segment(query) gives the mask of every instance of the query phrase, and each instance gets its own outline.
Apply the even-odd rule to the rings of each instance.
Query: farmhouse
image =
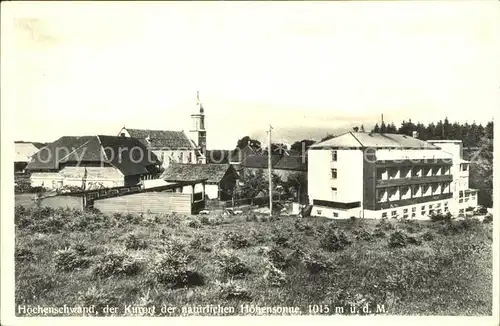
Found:
[[[55,189],[63,187],[81,187],[85,189],[106,188],[135,185],[146,179],[151,179],[158,173],[160,164],[155,154],[150,151],[137,139],[111,136],[97,135],[99,136],[65,136],[48,145],[38,152],[27,165],[26,170],[31,172],[31,186],[41,186],[46,188]]]
[[[397,134],[386,134],[355,132],[348,132],[328,140],[311,146],[308,151],[308,184],[310,205],[313,205],[312,215],[334,218],[364,217],[369,218],[426,218],[431,212],[442,213],[450,212],[457,214],[460,210],[455,194],[461,192],[470,194],[469,206],[477,206],[477,197],[474,190],[468,188],[468,178],[459,186],[455,182],[458,178],[457,173],[468,174],[467,170],[457,171],[458,167],[467,165],[458,154],[453,154],[456,145],[450,145],[442,149],[437,142],[426,142],[418,139],[415,132],[414,137]]]
[[[40,150],[45,144],[33,142],[16,141],[14,144],[15,149],[14,170],[15,173],[24,173],[27,165],[30,161],[32,156]]]
[[[209,199],[230,200],[237,181],[238,175],[234,169],[230,164],[179,164],[175,163],[170,165],[163,173],[160,178],[168,182],[186,182],[199,179],[205,179],[204,192]]]

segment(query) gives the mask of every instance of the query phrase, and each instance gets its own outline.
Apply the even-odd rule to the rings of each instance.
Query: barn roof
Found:
[[[158,130],[144,129],[133,129],[125,128],[131,137],[139,139],[145,146],[149,146],[152,148],[160,148],[176,150],[183,149],[194,149],[194,145],[183,131]],[[149,139],[149,142],[146,140]]]
[[[204,180],[208,183],[219,183],[229,170],[236,173],[230,164],[194,164],[172,163],[168,167],[163,173],[160,178],[166,181],[183,181]]]
[[[149,173],[160,163],[155,154],[150,151],[137,139],[102,135],[96,136],[63,136],[54,142],[49,144],[43,149],[38,152],[27,165],[26,169],[33,171],[42,171],[59,170],[61,164],[104,163],[109,164],[117,168],[125,176]]]
[[[422,140],[409,136],[401,134],[384,134],[376,133],[354,132],[348,132],[325,141],[312,145],[309,149],[342,148],[351,148],[355,149],[368,148],[391,149],[440,149],[440,148]]]

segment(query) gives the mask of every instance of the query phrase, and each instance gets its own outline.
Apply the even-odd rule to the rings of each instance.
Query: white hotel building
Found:
[[[431,212],[442,213],[450,212],[454,215],[464,214],[467,207],[477,207],[477,191],[469,188],[469,162],[462,159],[462,146],[461,141],[438,140],[425,142],[414,137],[397,134],[386,134],[355,132],[347,132],[326,141],[312,145],[308,151],[308,184],[310,205],[313,205],[312,216],[324,216],[330,218],[348,218],[352,216],[359,218],[397,218],[426,219]]]

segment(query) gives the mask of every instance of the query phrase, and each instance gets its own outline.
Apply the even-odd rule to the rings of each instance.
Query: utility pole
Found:
[[[268,139],[269,137],[268,148],[268,166],[269,196],[269,210],[270,208],[269,214],[272,218],[272,210],[273,206],[272,197],[272,168],[271,163],[272,165],[271,156],[271,135],[272,127],[273,126],[269,125],[269,129],[268,134],[269,132]]]

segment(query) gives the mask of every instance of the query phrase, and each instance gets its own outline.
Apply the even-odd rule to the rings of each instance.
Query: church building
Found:
[[[206,137],[204,109],[200,101],[198,91],[196,105],[191,115],[192,125],[188,137],[184,131],[172,130],[161,130],[139,129],[123,127],[118,134],[119,136],[136,138],[155,154],[161,162],[164,170],[172,163],[202,164],[206,164]]]

